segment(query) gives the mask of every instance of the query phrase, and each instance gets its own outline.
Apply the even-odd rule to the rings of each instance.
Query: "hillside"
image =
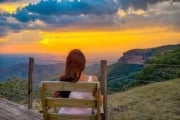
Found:
[[[125,92],[117,93],[111,94],[113,95],[108,95],[109,119],[114,120],[179,120],[180,118],[180,78],[164,82],[159,82],[151,84],[144,86],[134,88]]]
[[[163,46],[155,48],[143,49],[136,49],[128,51],[120,58],[118,62],[114,64],[109,66],[110,70],[108,73],[108,87],[109,93],[113,92],[122,91],[126,90],[132,87],[137,86],[144,84],[148,84],[154,82],[163,81],[171,79],[179,78],[180,76],[180,46],[179,44],[177,45],[173,45]]]
[[[148,64],[143,67],[142,71],[141,71],[136,74],[136,84],[140,85],[142,84],[146,84],[148,82],[154,82],[163,81],[171,79],[180,78],[180,47],[179,49],[175,49],[170,51],[167,51],[155,56],[152,56],[147,62]],[[137,81],[139,80],[145,80],[143,81]]]
[[[109,70],[108,75],[108,85],[107,83],[108,89],[108,93],[120,91],[126,90],[129,87],[131,87],[131,83],[133,82],[134,76],[137,72],[143,69],[144,65],[138,64],[128,64],[116,63],[108,67]]]

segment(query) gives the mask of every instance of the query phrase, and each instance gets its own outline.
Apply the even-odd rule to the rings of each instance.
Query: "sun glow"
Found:
[[[18,3],[1,3],[0,5],[0,9],[1,9],[6,12],[11,13],[15,13],[18,8],[21,8],[27,5],[28,4],[23,3],[25,4],[20,3],[22,4]]]
[[[45,46],[52,51],[56,52],[61,51],[67,51],[73,48],[79,48],[84,50],[88,52],[103,52],[116,51],[120,51],[123,49],[127,48],[150,47],[153,45],[168,44],[169,40],[172,40],[172,42],[178,43],[178,39],[180,36],[180,34],[172,31],[169,31],[165,28],[148,28],[144,29],[135,29],[120,31],[85,31],[65,32],[60,31],[52,32],[41,32],[42,39],[39,43]]]
[[[26,36],[32,36],[31,39],[36,41],[32,42],[25,42],[21,43],[16,40],[15,39],[14,35],[9,36],[9,38],[14,38],[12,43],[10,44],[5,45],[1,45],[0,49],[0,53],[22,53],[20,54],[27,53],[43,53],[58,54],[65,55],[72,49],[76,48],[80,49],[87,55],[91,56],[91,58],[95,58],[100,59],[105,58],[110,59],[112,58],[108,56],[112,56],[119,57],[124,52],[131,49],[136,48],[148,48],[155,47],[163,45],[180,43],[179,41],[180,35],[178,32],[174,31],[170,31],[166,28],[160,28],[156,27],[156,28],[131,29],[127,30],[117,31],[95,31],[97,30],[91,31],[68,31],[70,32],[58,30],[54,31],[40,31],[28,32],[26,33],[24,38],[26,38]],[[6,39],[1,38],[0,41],[5,44],[12,41],[6,37]],[[36,32],[39,37],[33,37]],[[22,32],[18,34],[21,34],[25,32]],[[31,35],[34,34],[33,36]]]

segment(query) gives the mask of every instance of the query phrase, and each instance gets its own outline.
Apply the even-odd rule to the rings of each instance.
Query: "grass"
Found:
[[[180,78],[164,82],[160,82],[151,84],[144,86],[139,87],[123,92],[119,93],[115,93],[111,95],[108,95],[108,107],[109,119],[112,120],[180,120]]]

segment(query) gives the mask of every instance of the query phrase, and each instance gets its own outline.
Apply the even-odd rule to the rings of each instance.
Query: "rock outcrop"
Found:
[[[119,62],[127,64],[144,64],[146,60],[148,57],[146,54],[147,50],[139,49],[135,49],[131,50],[122,54],[124,55],[117,61]]]

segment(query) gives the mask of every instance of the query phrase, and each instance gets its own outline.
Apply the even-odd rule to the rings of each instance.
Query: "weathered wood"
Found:
[[[100,111],[100,101],[101,97],[100,84],[97,84],[97,120],[101,120]]]
[[[43,85],[43,83],[40,83],[40,94],[42,107],[44,120],[47,120],[47,110],[45,98],[45,91]]]
[[[42,116],[37,112],[32,110],[29,110],[24,106],[11,102],[2,98],[0,98],[0,120],[42,120]]]
[[[31,109],[32,108],[32,104],[33,100],[32,95],[33,91],[32,93],[33,89],[33,70],[34,62],[34,58],[31,58],[30,56],[29,61],[29,66],[28,79],[28,109]]]
[[[66,82],[54,81],[42,81],[40,85],[40,93],[43,111],[44,117],[45,120],[63,120],[70,119],[77,120],[75,119],[82,120],[100,120],[100,89],[99,82],[91,82],[93,83],[86,82],[70,83]],[[67,98],[61,98],[45,97],[45,92],[50,90],[59,91],[81,91],[92,92],[97,92],[98,98],[90,99],[85,99]],[[96,113],[98,114],[88,116],[86,115],[65,115],[53,113],[50,113],[47,108],[54,107],[62,107],[60,106],[69,107],[77,107],[86,108],[84,107],[92,108],[96,108],[98,112]]]
[[[96,99],[88,100],[90,99],[82,99],[66,98],[59,98],[47,97],[46,99],[46,103],[48,107],[74,107],[89,108],[96,108],[97,104],[96,103]]]
[[[95,115],[73,115],[61,114],[53,113],[49,113],[48,116],[49,119],[52,120],[97,120]]]
[[[80,91],[87,92],[96,91],[96,83],[95,85],[92,81],[92,83],[88,83],[88,84],[84,82],[80,82],[77,84],[72,83],[68,82],[56,81],[43,81],[42,84],[43,82],[43,86],[44,90],[59,91]]]
[[[103,118],[104,116],[103,120],[107,120],[108,116],[107,118],[107,61],[105,60],[101,60],[101,81],[102,87],[101,85],[102,89],[103,99],[104,113],[104,115]]]

